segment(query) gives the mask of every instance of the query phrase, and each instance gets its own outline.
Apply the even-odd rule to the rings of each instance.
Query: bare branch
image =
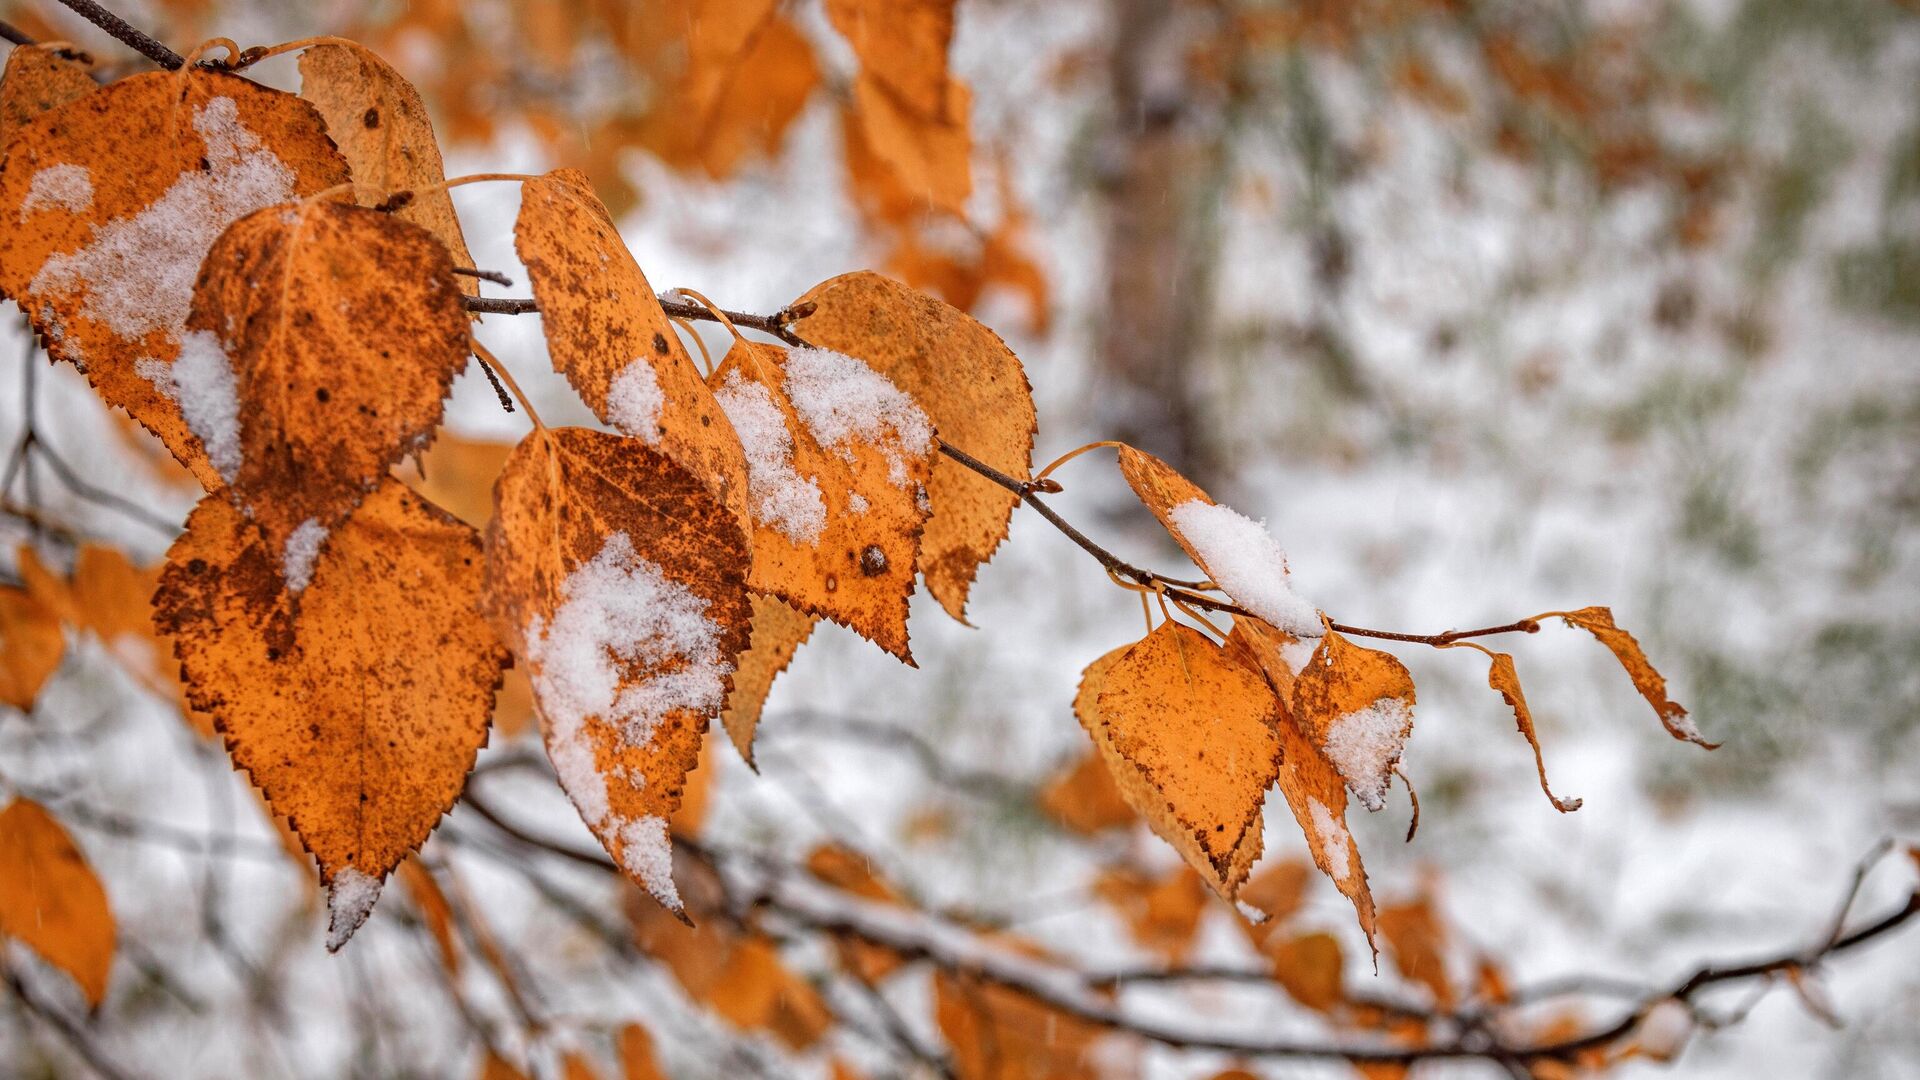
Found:
[[[166,70],[176,70],[183,66],[184,58],[159,41],[139,30],[93,0],[60,0],[64,5],[106,32],[117,40],[145,56]]]

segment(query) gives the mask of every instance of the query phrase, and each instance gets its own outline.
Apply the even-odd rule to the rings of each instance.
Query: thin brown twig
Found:
[[[62,4],[106,32],[117,40],[152,60],[166,70],[177,70],[185,64],[184,58],[161,42],[139,30],[93,0],[59,0]]]

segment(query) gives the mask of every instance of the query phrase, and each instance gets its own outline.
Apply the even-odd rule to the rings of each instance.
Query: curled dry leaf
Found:
[[[940,435],[984,463],[1020,480],[1027,480],[1037,422],[1029,382],[1018,358],[993,331],[958,309],[882,275],[863,270],[826,280],[796,300],[791,307],[812,312],[794,324],[794,330],[808,342],[858,357],[910,395],[927,412]],[[1008,523],[1019,496],[943,455],[935,461],[927,492],[932,508],[921,543],[920,569],[929,591],[955,619],[965,622],[965,602],[976,574],[1007,535]]]
[[[678,807],[710,720],[721,710],[739,655],[747,648],[750,611],[745,584],[750,549],[737,521],[694,475],[637,439],[576,428],[534,430],[514,451],[496,485],[496,514],[487,532],[487,585],[494,625],[528,669],[544,728],[547,751],[565,792],[610,855],[663,905],[680,916],[685,911],[673,881],[668,822]]]
[[[893,94],[904,107],[929,119],[943,121],[964,120],[964,114],[957,114],[948,72],[948,53],[954,29],[953,0],[827,0],[826,11],[834,27],[852,46],[864,73]]]
[[[751,588],[780,598],[797,610],[839,622],[911,664],[906,620],[923,527],[930,509],[926,494],[936,449],[932,426],[917,404],[882,375],[855,358],[818,348],[789,350],[739,340],[713,374],[710,383],[745,448],[753,549]]]
[[[329,134],[349,163],[355,183],[375,189],[355,191],[364,206],[384,202],[383,192],[413,191],[413,196],[393,214],[425,229],[445,245],[454,266],[473,267],[449,191],[440,185],[445,179],[442,158],[428,112],[417,90],[386,62],[359,44],[328,43],[309,47],[300,55],[301,96],[313,103],[325,120]],[[478,279],[464,278],[457,283],[466,294],[478,296]]]
[[[29,45],[14,47],[8,55],[4,71],[0,78],[0,153],[4,153],[7,142],[16,131],[42,114],[93,92],[99,88],[92,76],[91,58],[66,46]]]
[[[296,596],[283,589],[282,559],[238,508],[220,494],[203,498],[170,551],[155,600],[155,626],[174,640],[192,705],[212,715],[232,756],[316,858],[330,897],[329,949],[341,946],[368,914],[387,873],[422,843],[458,796],[481,745],[506,654],[496,643],[480,609],[480,547],[475,532],[390,479],[334,530],[312,566],[310,585]]]
[[[738,437],[688,356],[653,291],[583,173],[564,168],[524,184],[521,209],[515,225],[516,250],[529,271],[554,365],[600,419],[658,450],[702,481],[745,526],[747,469]]]
[[[1668,698],[1664,677],[1649,663],[1636,639],[1628,632],[1616,626],[1610,608],[1595,606],[1569,612],[1550,612],[1535,617],[1535,621],[1558,616],[1570,625],[1586,630],[1610,650],[1630,677],[1636,688],[1653,708],[1670,734],[1677,739],[1694,743],[1710,750],[1721,744],[1706,742],[1684,707]]]
[[[104,889],[87,860],[62,825],[39,803],[19,797],[0,812],[0,938],[11,937],[26,944],[52,965],[70,974],[95,1009],[104,1001],[116,945],[117,928]]]
[[[1391,654],[1355,645],[1336,632],[1328,629],[1308,663],[1297,673],[1292,692],[1291,709],[1294,719],[1323,751],[1357,797],[1371,812],[1380,810],[1413,723],[1414,683],[1405,666]]]
[[[468,362],[468,323],[445,246],[424,229],[387,214],[343,203],[307,202],[258,212],[232,224],[208,252],[196,286],[182,350],[166,376],[181,392],[188,419],[237,501],[285,554],[287,586],[297,592],[325,535],[405,455],[425,448],[439,422],[454,376]],[[224,384],[221,415],[206,401],[211,379]]]
[[[103,398],[151,429],[209,491],[225,483],[189,421],[198,415],[211,436],[235,413],[232,380],[207,358],[183,371],[171,365],[182,348],[195,278],[207,251],[231,222],[262,208],[288,202],[347,181],[349,172],[312,105],[224,72],[195,69],[134,75],[45,113],[17,129],[0,170],[0,291],[20,304],[54,357],[80,367]]]
[[[1264,666],[1280,658],[1233,639],[1248,636],[1247,620],[1236,619],[1229,636],[1229,649],[1240,655],[1267,657],[1260,669],[1275,700],[1277,716],[1274,728],[1281,743],[1279,785],[1307,841],[1314,863],[1354,905],[1360,926],[1372,943],[1375,925],[1375,907],[1359,851],[1346,825],[1347,788],[1339,772],[1296,718],[1278,688],[1292,673],[1283,666],[1277,668]]]
[[[1292,590],[1286,557],[1263,524],[1216,503],[1202,490],[1158,458],[1123,444],[1118,453],[1121,469],[1130,486],[1190,558],[1240,607],[1265,621],[1270,627],[1296,638],[1317,638],[1323,627],[1316,609]]]
[[[1490,658],[1488,685],[1500,693],[1514,714],[1519,731],[1528,742],[1535,757],[1540,786],[1556,809],[1564,813],[1579,809],[1584,801],[1579,798],[1562,799],[1551,791],[1545,769],[1543,754],[1534,720],[1526,701],[1511,655],[1485,650]]]
[[[24,589],[0,586],[0,702],[24,711],[30,711],[42,687],[58,668],[64,653],[64,637],[59,616],[38,598]]]
[[[741,656],[721,719],[733,744],[743,758],[752,766],[754,735],[772,684],[812,633],[818,618],[800,612],[774,596],[755,594],[750,597],[752,610],[750,646]]]
[[[1074,710],[1101,751],[1128,801],[1222,897],[1233,900],[1261,849],[1261,812],[1266,792],[1280,768],[1280,744],[1274,735],[1277,701],[1261,677],[1196,630],[1168,620],[1134,645],[1107,654],[1085,670]]]

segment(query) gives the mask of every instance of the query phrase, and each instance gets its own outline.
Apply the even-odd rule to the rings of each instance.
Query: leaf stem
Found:
[[[503,381],[528,416],[536,430],[545,431],[546,427],[525,394],[512,376],[509,370],[476,338],[470,336],[470,347],[476,358]]]

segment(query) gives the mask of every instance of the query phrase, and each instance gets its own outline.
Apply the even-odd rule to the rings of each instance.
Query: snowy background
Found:
[[[1776,951],[1822,934],[1856,861],[1882,836],[1920,837],[1920,60],[1920,19],[1893,2],[1700,1],[1580,5],[1583,32],[1658,22],[1660,44],[1705,87],[1696,107],[1653,118],[1665,134],[1736,155],[1708,241],[1676,244],[1669,192],[1631,185],[1603,191],[1577,168],[1495,154],[1466,122],[1384,89],[1364,62],[1312,52],[1293,59],[1294,110],[1241,119],[1222,209],[1213,331],[1185,357],[1231,468],[1210,479],[1216,496],[1271,525],[1305,595],[1344,622],[1427,633],[1601,603],[1637,635],[1719,752],[1669,739],[1608,655],[1584,634],[1555,627],[1513,643],[1556,792],[1586,800],[1577,814],[1555,813],[1477,654],[1403,649],[1421,691],[1406,767],[1423,797],[1420,835],[1404,844],[1405,801],[1349,818],[1383,903],[1432,887],[1463,938],[1507,962],[1521,984],[1578,972],[1666,982],[1702,960]],[[760,730],[762,777],[721,753],[712,835],[795,852],[837,835],[927,902],[990,914],[1102,968],[1147,961],[1087,886],[1094,864],[1018,797],[933,784],[911,756],[846,734],[862,721],[911,730],[952,766],[1035,786],[1085,750],[1069,706],[1082,667],[1140,632],[1139,603],[1036,516],[1016,514],[1010,539],[975,586],[967,629],[915,596],[913,671],[845,632],[824,625],[778,684]],[[0,717],[0,765],[21,790],[50,791],[103,816],[78,835],[106,879],[138,993],[116,1003],[102,1045],[168,1075],[334,1075],[367,1049],[431,1076],[470,1067],[442,1003],[399,995],[370,1010],[367,987],[429,978],[417,941],[384,906],[339,958],[322,954],[318,918],[243,782],[97,653],[65,667],[32,718]],[[1059,60],[1102,40],[1099,5],[962,1],[954,68],[974,88],[975,130],[1011,145],[1018,193],[1036,211],[1027,243],[1053,284],[1053,330],[1035,337],[1016,298],[991,292],[976,310],[1025,360],[1041,415],[1036,463],[1106,434],[1091,421],[1104,391],[1095,332],[1105,303],[1099,203],[1085,169],[1099,86],[1059,75]],[[834,109],[817,100],[789,131],[782,154],[723,184],[685,178],[634,151],[621,164],[640,199],[622,231],[656,287],[692,286],[729,308],[770,312],[823,278],[880,260],[845,195]],[[1910,934],[1839,960],[1821,977],[1847,1027],[1832,1031],[1780,986],[1738,1027],[1697,1038],[1675,1069],[1692,1077],[1920,1077],[1920,946]],[[616,974],[514,879],[475,865],[469,884],[522,955],[540,958],[538,991],[565,1029],[647,1016],[686,1075],[725,1075],[720,1028],[681,1001],[670,980]],[[42,433],[93,482],[182,517],[194,497],[130,447],[72,370],[40,368]],[[1106,455],[1067,465],[1056,507],[1131,558],[1181,575],[1176,551],[1131,499]],[[587,416],[545,364],[537,317],[490,317],[481,335],[530,388],[549,423]],[[481,184],[455,192],[475,262],[526,283],[512,249],[513,187]],[[507,122],[490,144],[449,148],[448,174],[553,168],[539,138]],[[157,558],[167,539],[72,497],[43,475],[39,499],[63,520]],[[262,3],[216,25],[246,45],[332,29],[325,11]],[[458,384],[448,424],[463,435],[513,440],[525,430],[474,372]],[[1314,1030],[1302,1010],[1169,996],[1142,1006],[1231,1016],[1256,1031]],[[1348,904],[1320,881],[1302,921],[1340,935],[1356,983],[1373,978]],[[1332,185],[1304,160],[1296,118],[1306,108],[1355,159]],[[590,843],[556,792],[504,779],[520,813]],[[1907,895],[1911,865],[1890,861],[1868,880],[1857,911],[1873,914]],[[39,1075],[38,1042],[0,1022],[0,1075]],[[1195,960],[1244,958],[1227,909],[1215,906]],[[114,835],[111,814],[176,824],[180,850]],[[1150,1051],[1148,1076],[1207,1077],[1225,1061]],[[1315,241],[1332,224],[1349,251],[1338,291],[1326,289]],[[27,342],[11,319],[0,342],[0,386],[18,387]],[[1266,820],[1270,853],[1301,856],[1298,829],[1278,799]],[[1176,856],[1141,830],[1138,858],[1168,868]],[[1338,350],[1316,347],[1297,330],[1309,322],[1338,332]],[[283,996],[257,995],[263,969],[290,973]],[[1342,1068],[1285,1065],[1261,1076],[1348,1075]],[[273,61],[258,77],[293,88],[292,61]],[[8,390],[0,441],[19,429],[18,395]],[[830,64],[846,56],[803,7]]]

